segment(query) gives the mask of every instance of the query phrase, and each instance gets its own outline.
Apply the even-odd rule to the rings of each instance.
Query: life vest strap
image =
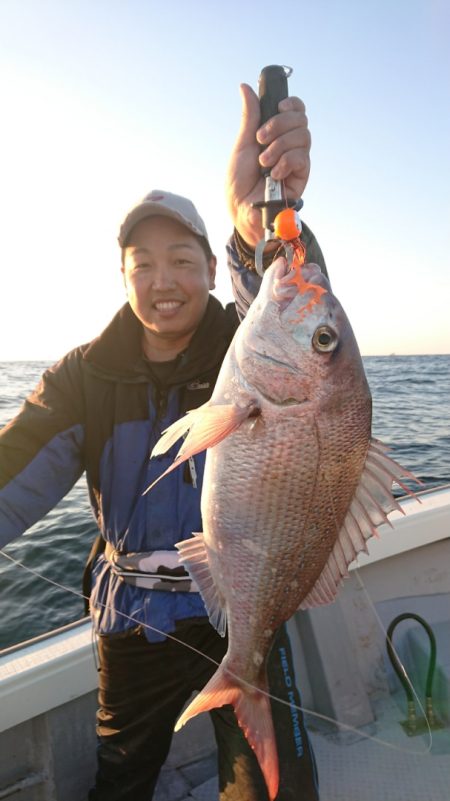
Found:
[[[170,592],[199,592],[198,586],[179,562],[179,553],[174,550],[158,550],[146,552],[130,553],[124,554],[119,552],[111,543],[107,543],[104,554],[110,564],[112,572],[128,584],[146,589]]]

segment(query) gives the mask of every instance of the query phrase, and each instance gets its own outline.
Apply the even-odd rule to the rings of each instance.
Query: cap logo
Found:
[[[158,195],[154,193],[150,193],[152,194],[148,195],[148,199],[154,201],[160,201],[164,200],[164,195]]]

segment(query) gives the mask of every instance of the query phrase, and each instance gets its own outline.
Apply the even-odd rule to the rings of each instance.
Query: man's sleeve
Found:
[[[79,352],[74,351],[45,373],[36,389],[25,402],[19,414],[0,431],[0,547],[21,534],[42,517],[68,492],[84,471],[83,447],[84,443],[84,405],[82,399],[82,384]]]
[[[230,270],[233,290],[237,310],[240,320],[244,318],[252,302],[257,294],[262,280],[255,269],[254,260],[254,252],[239,239],[239,236],[235,230],[227,245],[228,266]],[[325,261],[320,247],[314,235],[307,225],[302,220],[302,241],[306,248],[306,262],[318,264],[324,274],[328,277]]]

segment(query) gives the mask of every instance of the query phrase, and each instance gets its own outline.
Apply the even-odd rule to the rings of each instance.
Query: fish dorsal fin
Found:
[[[387,516],[393,509],[405,513],[392,494],[392,485],[394,481],[404,488],[408,493],[412,494],[400,479],[406,477],[418,481],[412,474],[386,455],[388,448],[376,440],[371,440],[360,480],[346,515],[338,537],[326,564],[315,585],[303,601],[300,608],[305,609],[334,601],[339,587],[343,579],[348,576],[348,566],[362,551],[367,552],[366,540],[377,534],[376,527],[384,523],[391,525]]]
[[[180,554],[180,561],[188,571],[191,577],[197,584],[206,607],[211,623],[221,636],[225,636],[227,623],[225,601],[214,582],[210,568],[207,547],[202,533],[194,533],[193,537],[175,544]]]

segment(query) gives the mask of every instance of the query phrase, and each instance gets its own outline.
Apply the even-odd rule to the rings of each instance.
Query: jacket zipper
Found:
[[[156,424],[160,423],[167,411],[169,393],[167,388],[156,385],[156,391],[155,404],[157,412],[156,417]],[[196,490],[197,486],[197,473],[194,459],[191,455],[187,461],[184,468],[184,481],[192,485]]]
[[[168,391],[166,387],[162,388],[158,385],[156,388],[156,422],[160,422],[163,418],[167,412],[168,400]]]

